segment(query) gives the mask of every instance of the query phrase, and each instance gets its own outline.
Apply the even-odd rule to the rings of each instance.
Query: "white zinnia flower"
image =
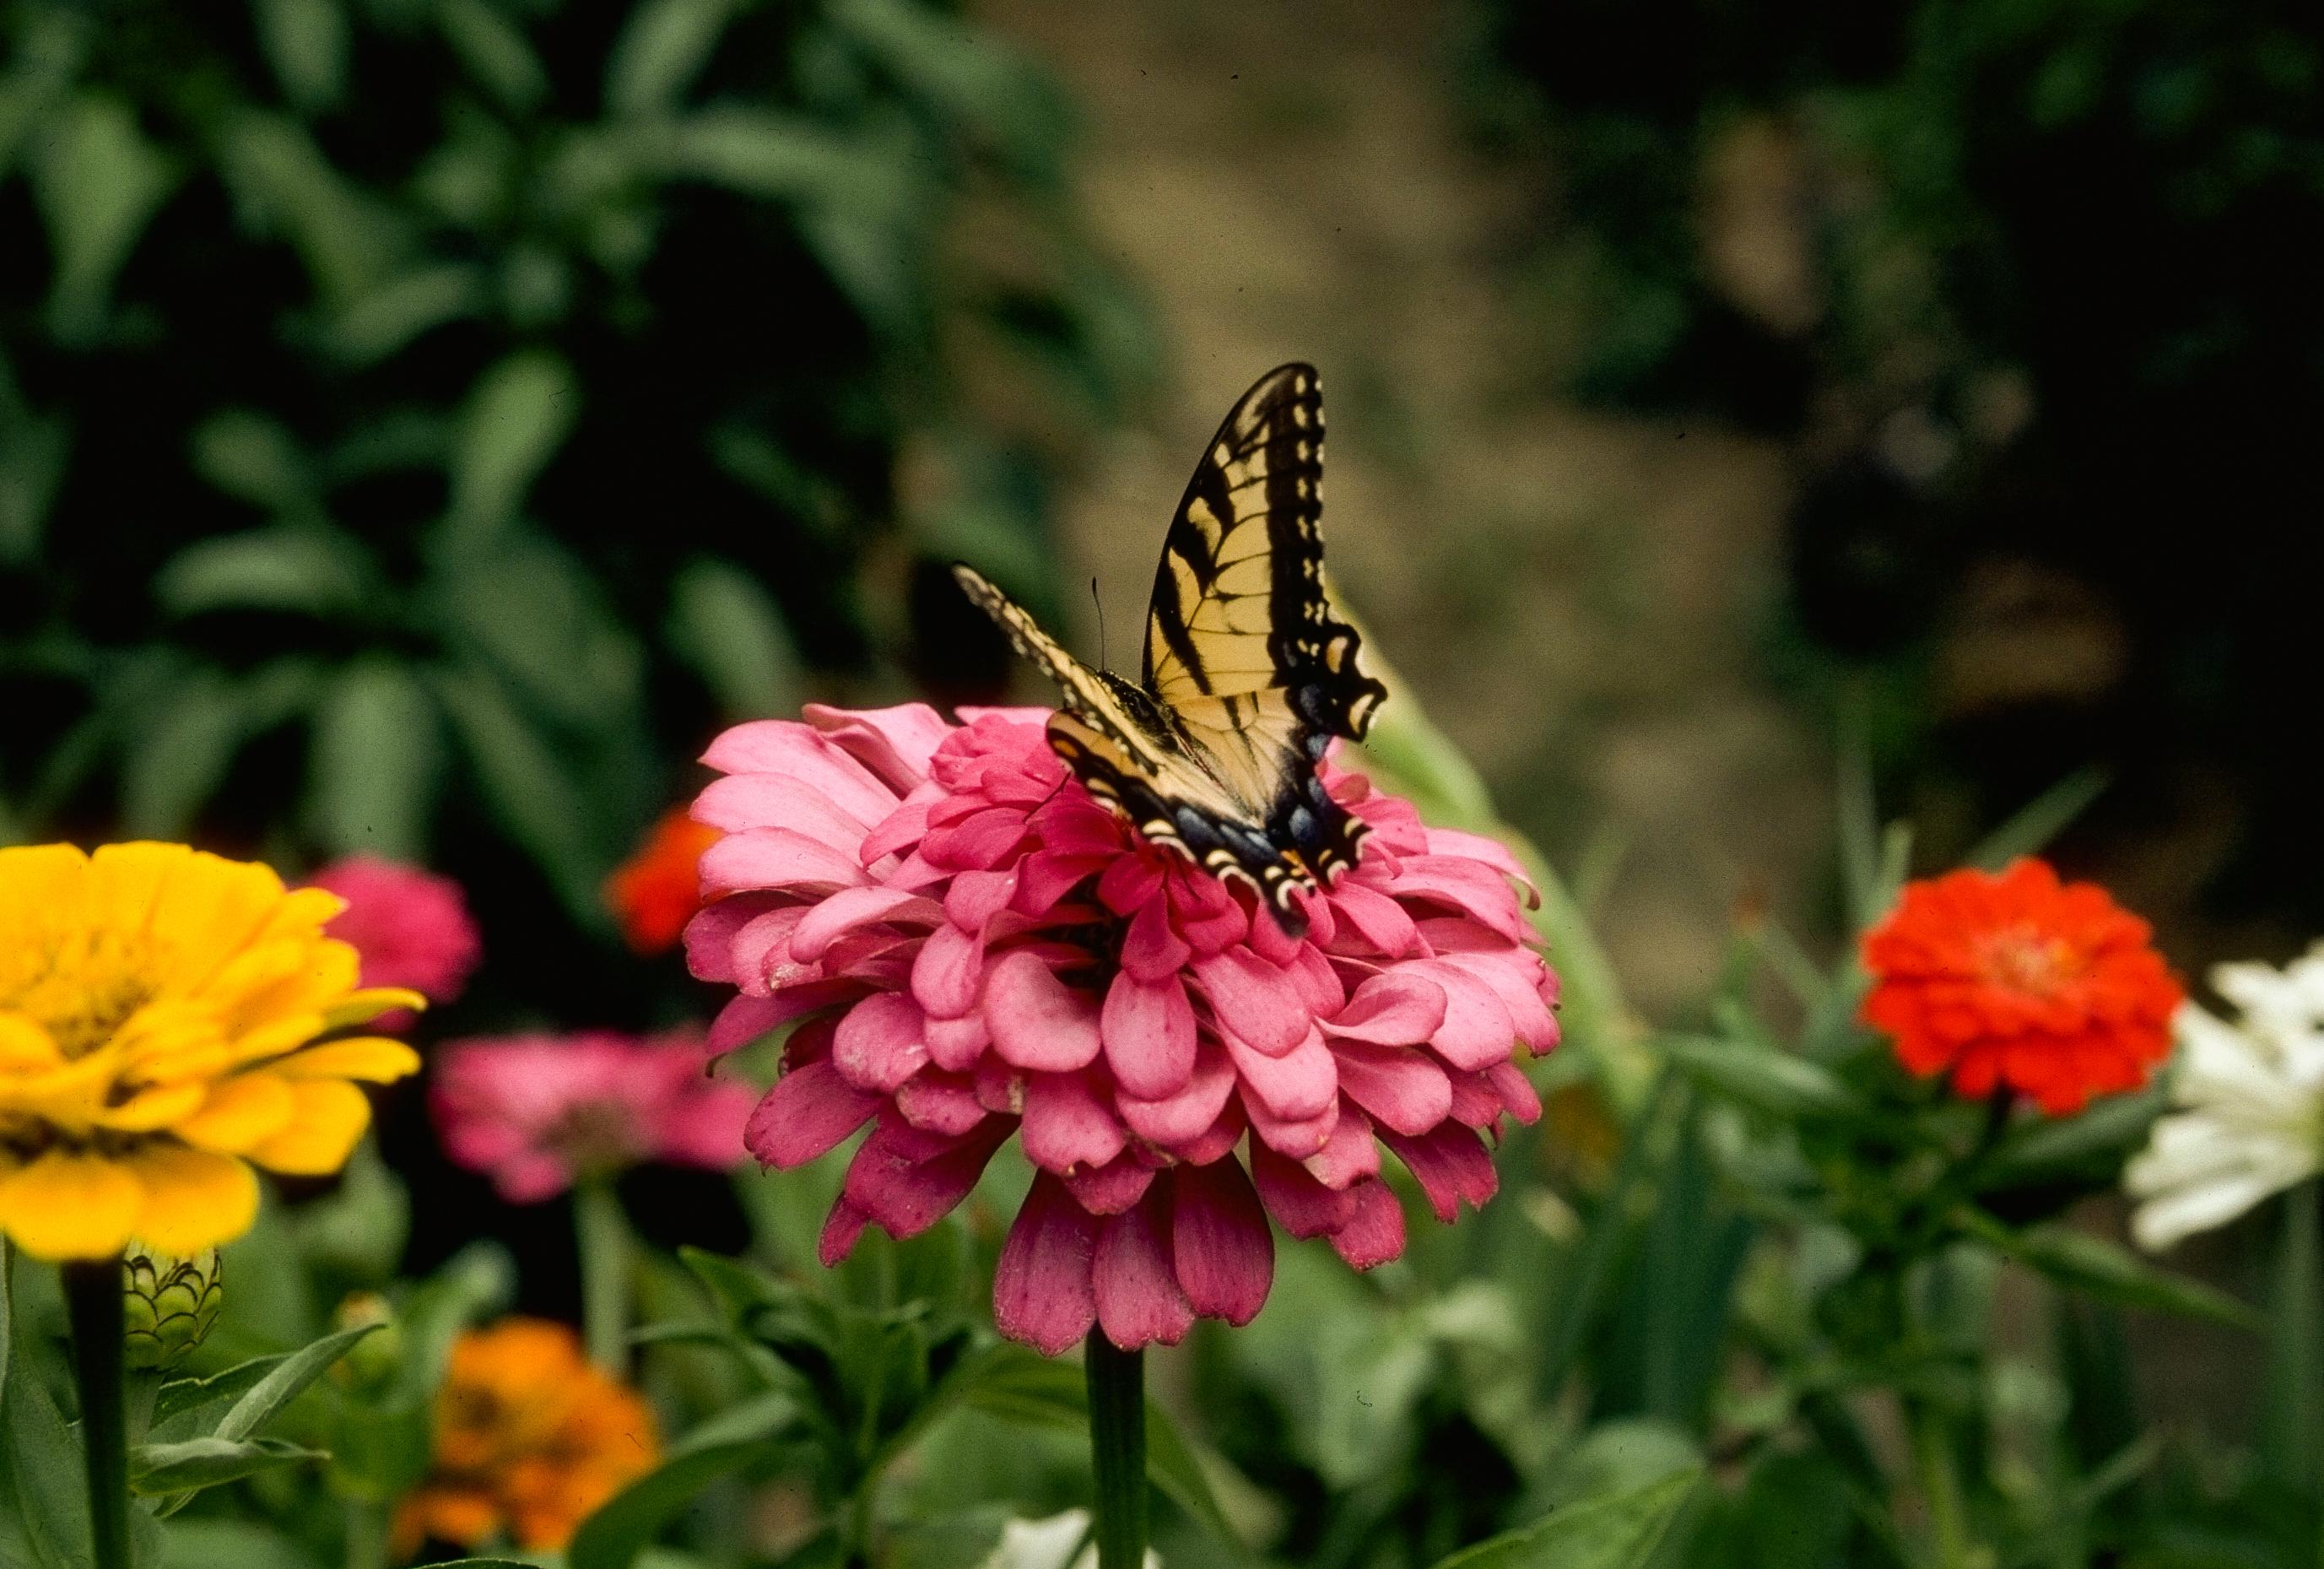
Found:
[[[2237,1217],[2267,1197],[2324,1170],[2324,941],[2281,971],[2258,963],[2220,965],[2211,974],[2214,989],[2240,1010],[2241,1019],[2232,1025],[2189,1001],[2173,1020],[2181,1049],[2171,1092],[2175,1110],[2156,1121],[2148,1145],[2126,1168],[2125,1186],[2139,1203],[2130,1225],[2139,1245],[2155,1251]]]

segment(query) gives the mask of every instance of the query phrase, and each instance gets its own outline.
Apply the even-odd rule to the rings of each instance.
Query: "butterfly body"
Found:
[[[1294,893],[1333,880],[1355,863],[1366,826],[1330,796],[1316,771],[1334,737],[1360,738],[1386,689],[1358,669],[1359,633],[1334,614],[1324,588],[1320,530],[1323,420],[1315,372],[1296,363],[1268,373],[1237,402],[1196,466],[1167,536],[1149,611],[1141,683],[1087,667],[1056,642],[1024,611],[969,568],[955,568],[965,590],[1060,688],[1064,704],[1047,725],[1051,745],[1092,793],[1152,842],[1180,853],[1214,875],[1253,885],[1286,931],[1299,936],[1306,921]]]

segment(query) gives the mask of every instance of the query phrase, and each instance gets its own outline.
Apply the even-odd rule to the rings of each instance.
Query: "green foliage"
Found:
[[[0,780],[10,834],[187,836],[295,862],[361,849],[417,858],[496,886],[514,858],[564,909],[541,954],[604,926],[596,891],[717,724],[795,706],[812,671],[890,675],[911,648],[863,614],[853,582],[945,547],[953,514],[970,507],[1001,536],[1039,537],[1054,439],[1119,414],[1151,360],[1139,312],[1080,239],[1065,197],[1070,116],[1042,74],[980,31],[914,0],[643,0],[613,8],[478,0],[274,0],[220,12],[147,9],[118,21],[41,0],[0,21],[0,202],[23,239],[0,265],[0,660],[12,717]],[[982,464],[1018,475],[1005,505],[947,479]],[[979,226],[1009,235],[1005,255],[964,243]]]

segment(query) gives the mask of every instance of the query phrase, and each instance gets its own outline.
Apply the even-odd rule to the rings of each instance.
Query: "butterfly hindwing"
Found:
[[[1059,683],[1065,705],[1049,726],[1051,743],[1087,787],[1152,840],[1176,849],[1215,874],[1252,882],[1295,936],[1305,924],[1293,894],[1353,865],[1364,828],[1324,789],[1316,769],[1333,736],[1360,737],[1386,689],[1358,669],[1359,634],[1333,613],[1324,586],[1320,534],[1323,415],[1314,370],[1295,363],[1268,374],[1237,402],[1200,460],[1167,532],[1149,612],[1142,685],[1087,669],[1039,630],[1029,615],[964,567],[962,583],[1024,653]]]

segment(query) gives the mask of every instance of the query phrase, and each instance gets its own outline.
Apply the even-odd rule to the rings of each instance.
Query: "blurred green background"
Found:
[[[1237,391],[1280,359],[1316,361],[1332,402],[1332,558],[1378,645],[1574,884],[1640,1008],[1682,1020],[1719,986],[1738,916],[1772,912],[1821,947],[1839,930],[1834,760],[1859,750],[1934,867],[2061,778],[2105,785],[2059,853],[2156,919],[2177,962],[2286,954],[2324,924],[2324,838],[2294,751],[2313,712],[2313,584],[2287,565],[2317,506],[2310,431],[2324,388],[2324,19],[2282,0],[1921,0],[1892,7],[1486,0],[1371,5],[884,0],[261,0],[219,6],[0,3],[0,838],[176,836],[299,870],[357,849],[428,862],[466,885],[487,934],[481,983],[435,1028],[654,1023],[699,1010],[676,964],[625,955],[598,891],[723,724],[825,702],[1038,696],[941,569],[970,558],[1095,651],[1093,577],[1120,654],[1195,446]],[[432,1167],[410,1093],[389,1104],[389,1149],[419,1186],[422,1262],[466,1235],[431,1214],[490,1215],[480,1184]],[[2250,1385],[2199,1354],[2152,1371],[2168,1393],[2233,1404]],[[569,1290],[549,1248],[525,1262],[528,1295]],[[1360,1433],[1314,1468],[1357,1475]]]

